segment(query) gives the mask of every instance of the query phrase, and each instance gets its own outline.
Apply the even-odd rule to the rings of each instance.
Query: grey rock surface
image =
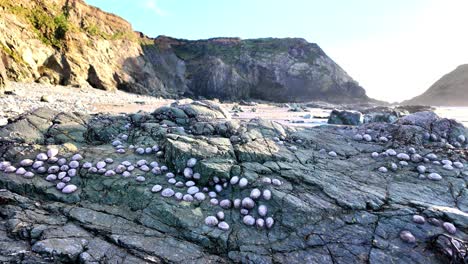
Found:
[[[394,123],[374,123],[357,126],[327,126],[308,128],[284,126],[274,122],[258,119],[227,125],[231,121],[216,107],[199,107],[203,102],[186,105],[175,105],[147,113],[113,116],[103,114],[83,116],[42,109],[22,116],[7,126],[0,128],[0,159],[9,161],[15,166],[26,157],[32,159],[52,146],[59,150],[58,157],[69,159],[78,152],[84,157],[79,163],[89,162],[93,164],[111,157],[113,163],[106,166],[110,169],[122,164],[139,164],[157,162],[162,172],[143,171],[137,166],[125,177],[119,174],[109,176],[81,167],[69,183],[79,187],[75,192],[67,195],[56,189],[55,183],[44,181],[45,174],[30,179],[2,171],[0,162],[0,261],[32,263],[63,262],[97,263],[101,262],[134,263],[448,263],[448,259],[429,244],[432,236],[446,233],[443,227],[428,223],[420,224],[413,222],[414,214],[451,223],[457,228],[454,237],[466,240],[468,232],[468,194],[466,169],[458,168],[448,171],[433,163],[425,163],[426,173],[438,173],[443,177],[439,182],[420,178],[416,167],[424,163],[407,161],[408,165],[381,174],[377,169],[398,162],[398,157],[381,154],[378,158],[371,158],[372,152],[382,153],[391,148],[398,153],[408,153],[411,146],[423,157],[430,153],[438,154],[436,159],[458,161],[467,166],[467,143],[457,147],[446,146],[461,135],[468,136],[467,130],[461,124],[425,113],[409,116]],[[165,197],[151,189],[157,184],[185,195],[188,186],[178,187],[167,182],[166,172],[172,172],[177,181],[194,181],[202,194],[214,196],[220,201],[230,199],[234,206],[225,208],[206,200]],[[249,197],[255,188],[272,196],[267,198],[254,196],[254,208],[246,213],[257,220],[257,227],[245,225],[243,211],[236,200]],[[200,179],[186,179],[183,174],[189,158],[198,159],[192,170],[200,174]],[[216,215],[221,210],[226,224],[220,228],[204,224],[207,217]],[[161,154],[136,154],[135,147],[150,147],[158,145]],[[204,122],[215,129],[194,135],[191,126]],[[389,142],[355,140],[355,134],[369,134],[372,138],[387,137]],[[415,243],[407,243],[399,237],[404,229],[415,237]],[[247,180],[246,187],[228,183],[235,175]],[[425,138],[424,133],[437,133],[446,143]],[[118,153],[112,144],[118,137],[126,153]],[[146,182],[136,182],[137,174],[146,177]],[[243,139],[239,142],[231,142],[232,135]],[[262,205],[262,214],[267,214],[264,220],[257,210]],[[284,138],[280,145],[274,138]],[[28,131],[11,136],[11,132],[19,132]],[[332,151],[338,155],[328,155]]]

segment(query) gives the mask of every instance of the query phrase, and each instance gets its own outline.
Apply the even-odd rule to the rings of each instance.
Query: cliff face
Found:
[[[438,106],[468,106],[468,64],[465,64],[458,67],[453,71],[445,75],[435,83],[425,92],[421,95],[407,101],[403,102],[403,104],[420,104]]]
[[[350,101],[364,101],[368,99],[363,89],[321,50],[319,46],[301,39],[253,39],[243,40],[235,38],[219,38],[197,41],[178,40],[166,37],[157,37],[154,42],[154,48],[166,56],[177,57],[180,65],[177,76],[180,87],[195,95],[231,99],[255,98],[274,101],[293,101],[322,100],[338,102]],[[156,61],[155,65],[159,65]]]
[[[22,0],[18,1],[0,0],[0,52],[7,56],[5,67],[10,78],[19,81],[34,81],[75,86],[90,85],[96,88],[108,90],[119,89],[137,93],[168,97],[189,96],[238,100],[251,98],[275,101],[298,101],[321,100],[335,102],[364,102],[369,100],[362,88],[335,63],[315,44],[309,43],[302,39],[261,39],[243,40],[235,38],[220,38],[197,41],[192,41],[161,37],[152,39],[133,31],[129,23],[116,16],[87,5],[82,0]]]

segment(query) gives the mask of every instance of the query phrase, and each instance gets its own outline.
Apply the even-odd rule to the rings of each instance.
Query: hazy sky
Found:
[[[106,11],[118,14],[131,22],[135,30],[141,31],[150,36],[166,35],[179,38],[198,39],[222,36],[248,38],[267,37],[301,37],[320,45],[324,51],[365,88],[369,96],[388,101],[397,101],[408,99],[421,93],[442,76],[461,64],[468,63],[468,0],[286,0],[86,0],[87,3],[97,6]]]

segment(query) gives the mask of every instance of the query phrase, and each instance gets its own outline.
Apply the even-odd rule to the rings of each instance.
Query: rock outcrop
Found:
[[[20,117],[0,130],[0,176],[0,262],[53,262],[208,263],[447,263],[463,254],[447,247],[448,239],[460,247],[465,243],[468,232],[467,144],[468,130],[455,121],[441,118],[430,112],[418,113],[401,118],[392,124],[374,123],[354,127],[328,126],[311,128],[291,127],[260,119],[245,121],[232,120],[212,102],[202,101],[189,104],[176,104],[147,113],[111,116],[102,114],[91,116],[40,109]],[[59,169],[70,175],[62,179],[50,175]],[[67,165],[59,168],[55,163]]]
[[[0,53],[0,95],[5,93],[5,92],[9,90],[8,77],[6,73],[6,70],[4,66],[4,62],[2,61],[6,60],[1,55]]]
[[[197,41],[192,41],[162,37],[151,39],[140,33],[134,32],[128,22],[116,16],[87,5],[81,0],[0,0],[0,53],[6,55],[8,59],[7,68],[10,79],[17,81],[32,81],[56,84],[78,86],[90,85],[95,88],[109,90],[119,89],[135,93],[167,97],[186,96],[235,100],[252,98],[279,102],[321,100],[337,103],[345,102],[352,103],[370,101],[361,87],[321,50],[319,46],[301,39],[259,39],[243,40],[235,38],[219,38]]]
[[[435,83],[424,93],[410,100],[404,102],[401,104],[420,104],[436,106],[468,106],[468,64],[458,66],[454,71],[447,74]]]

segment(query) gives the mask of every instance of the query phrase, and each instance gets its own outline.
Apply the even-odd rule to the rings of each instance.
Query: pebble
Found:
[[[282,184],[282,182],[278,179],[273,179],[272,182],[273,185],[277,186],[281,186]]]
[[[390,156],[396,156],[397,155],[396,151],[392,149],[388,149],[387,151],[386,149],[386,153]]]
[[[187,193],[193,195],[199,192],[200,191],[198,187],[196,186],[192,186],[187,189]]]
[[[421,174],[426,172],[426,167],[422,165],[418,165],[420,166],[416,166],[418,167],[416,168],[419,173],[421,173]]]
[[[213,199],[210,199],[210,204],[215,205],[215,206],[219,204],[219,200],[215,198],[211,198]]]
[[[198,180],[201,178],[201,174],[199,173],[194,173],[193,175],[193,179]]]
[[[357,134],[354,136],[354,140],[358,141],[362,141],[363,140],[363,136],[359,134]]]
[[[181,181],[179,181],[175,183],[175,186],[179,188],[180,188],[184,187],[184,183]]]
[[[223,188],[221,185],[217,184],[215,186],[215,191],[219,193],[220,192],[224,189]]]
[[[143,155],[145,152],[146,151],[142,148],[140,147],[136,149],[135,152],[140,155]]]
[[[76,154],[72,156],[71,160],[79,161],[83,160],[83,156],[80,154]]]
[[[192,202],[194,200],[193,196],[189,194],[185,194],[183,197],[183,200],[187,202]]]
[[[463,169],[464,167],[464,165],[460,162],[456,161],[458,162],[453,162],[453,166],[454,166],[459,169]]]
[[[256,221],[255,218],[249,215],[247,215],[243,217],[243,223],[249,226],[253,226],[254,225]]]
[[[78,168],[80,164],[79,163],[78,161],[74,160],[75,161],[71,161],[69,164],[69,167],[73,169],[74,169]]]
[[[175,176],[175,174],[170,172],[166,174],[166,178],[174,178]]]
[[[224,212],[223,211],[219,211],[218,213],[217,211],[216,217],[220,220],[224,220],[225,216]]]
[[[21,167],[17,169],[15,173],[17,174],[15,175],[23,175],[27,172],[26,171],[23,167]]]
[[[58,159],[57,157],[51,157],[53,158],[49,158],[47,162],[47,163],[52,164],[53,164],[57,163]]]
[[[247,209],[251,209],[255,207],[255,202],[249,197],[247,197],[243,199],[241,203],[242,207]]]
[[[98,163],[97,161],[96,168],[98,169],[102,169],[106,167],[107,163],[103,161],[99,161]]]
[[[442,166],[444,167],[443,168],[446,170],[452,171],[454,169],[452,165],[446,164]]]
[[[195,182],[190,180],[190,181],[185,182],[185,186],[187,187],[191,187],[195,185]]]
[[[161,195],[164,197],[170,197],[174,195],[175,193],[172,189],[168,188],[164,189],[161,193]]]
[[[414,243],[416,242],[416,238],[414,236],[410,231],[404,230],[400,232],[400,236],[401,240],[402,240],[407,243]]]
[[[271,184],[272,182],[271,178],[267,177],[264,177],[262,180],[263,183],[267,184]]]
[[[57,156],[59,152],[58,149],[54,148],[50,148],[49,150],[48,148],[47,155],[50,158]]]
[[[65,177],[62,179],[62,183],[63,182],[67,183],[71,181],[71,178],[69,177]]]
[[[413,154],[412,156],[411,154],[411,161],[417,163],[421,162],[422,160],[423,162],[423,157],[421,155],[417,154]]]
[[[162,190],[162,186],[160,185],[154,185],[151,190],[151,192],[156,193]]]
[[[263,191],[263,198],[266,200],[270,200],[272,196],[272,194],[270,190],[267,189]]]
[[[33,165],[34,161],[30,159],[23,159],[25,160],[21,160],[20,165],[24,167],[29,167]]]
[[[232,204],[231,200],[227,199],[223,199],[225,200],[221,200],[219,203],[219,204],[222,208],[227,209],[231,208]]]
[[[441,226],[441,221],[435,218],[430,218],[427,220],[429,224],[436,226]]]
[[[328,155],[332,157],[337,157],[337,153],[333,151],[329,151],[331,152],[328,152]]]
[[[223,221],[218,224],[218,228],[224,231],[230,230],[228,229],[230,228],[229,224]]]
[[[241,178],[239,181],[239,187],[242,188],[246,187],[248,184],[248,180],[245,178]]]
[[[426,158],[428,158],[430,160],[437,160],[438,159],[437,155],[436,155],[432,153],[428,154],[427,153]]]
[[[426,177],[431,180],[438,181],[442,180],[442,176],[437,173],[431,173]]]
[[[178,181],[174,178],[170,178],[169,180],[168,178],[168,183],[173,184],[174,184]]]
[[[444,222],[442,225],[445,230],[449,233],[451,234],[455,234],[456,232],[456,228],[453,224],[448,222]]]
[[[372,141],[372,137],[368,134],[364,134],[366,135],[363,135],[363,139],[368,142]]]
[[[136,179],[137,182],[142,182],[146,181],[145,177],[143,176],[137,176]]]
[[[57,175],[53,174],[49,174],[45,179],[48,181],[53,181],[57,180]]]
[[[91,168],[92,167],[92,163],[88,162],[85,162],[82,166],[82,168],[87,169]]]
[[[398,163],[402,166],[408,166],[408,162],[406,161],[401,161]],[[393,165],[395,164],[393,162],[392,166],[392,170],[394,167]]]
[[[124,171],[122,174],[123,177],[130,177],[131,175],[132,174],[128,171]]]
[[[30,179],[34,177],[35,176],[33,172],[27,172],[22,176],[25,178]]]
[[[38,155],[37,153],[36,160],[42,161],[46,161],[48,158],[47,154],[43,153],[39,153]]]
[[[378,170],[379,172],[384,173],[388,172],[388,169],[385,167],[380,167]]]
[[[263,217],[267,215],[268,210],[266,206],[264,205],[260,205],[258,208],[258,214]]]
[[[36,169],[43,166],[44,164],[44,162],[42,161],[36,161],[32,164],[32,168],[35,169]]]
[[[270,229],[274,224],[274,219],[271,217],[269,217],[265,219],[265,221],[266,227]]]
[[[196,165],[197,161],[197,159],[193,158],[189,158],[191,159],[187,160],[187,167],[192,168]]]
[[[378,158],[379,157],[379,153],[375,152],[374,151],[371,155],[372,158]]]
[[[413,215],[412,219],[413,221],[414,222],[418,224],[424,224],[426,221],[424,217],[419,215]]]
[[[240,213],[243,215],[248,215],[249,214],[249,210],[244,208],[242,208],[241,210],[240,208]]]
[[[260,229],[262,229],[265,225],[265,220],[261,218],[257,218],[259,219],[256,219],[256,227]]]
[[[194,197],[196,200],[201,201],[205,200],[206,198],[205,194],[201,192],[199,192],[195,194]]]
[[[217,226],[219,222],[217,218],[214,216],[209,216],[205,218],[205,224],[209,226]]]
[[[464,143],[466,141],[466,137],[463,135],[459,135],[457,138],[457,139],[460,143]]]
[[[183,198],[183,194],[180,192],[176,192],[178,193],[175,193],[174,197],[178,200],[182,200]]]
[[[77,170],[75,169],[71,169],[69,170],[68,170],[67,174],[69,175],[67,176],[74,177],[77,175]],[[114,174],[115,176],[115,171]]]
[[[72,193],[76,191],[78,187],[76,185],[70,184],[71,185],[67,185],[62,189],[62,193],[68,194]]]
[[[233,202],[234,208],[239,208],[241,205],[241,199],[237,198],[236,199],[235,198]]]
[[[392,171],[396,171],[398,170],[398,166],[397,164],[392,162],[390,168]],[[405,164],[406,163],[401,164],[401,162],[405,162],[404,161],[400,161],[401,166],[402,165],[405,165],[403,164],[407,165],[407,163]]]
[[[57,162],[58,165],[61,166],[66,164],[67,162],[68,161],[64,158],[60,158]]]
[[[410,156],[408,154],[404,153],[399,153],[397,156],[398,159],[403,160],[409,161],[410,160]]]
[[[62,190],[66,185],[66,183],[62,182],[58,182],[60,183],[57,183],[56,187],[58,190]]]
[[[254,199],[258,199],[262,194],[262,192],[257,188],[253,189],[252,188],[250,195],[251,198]]]

